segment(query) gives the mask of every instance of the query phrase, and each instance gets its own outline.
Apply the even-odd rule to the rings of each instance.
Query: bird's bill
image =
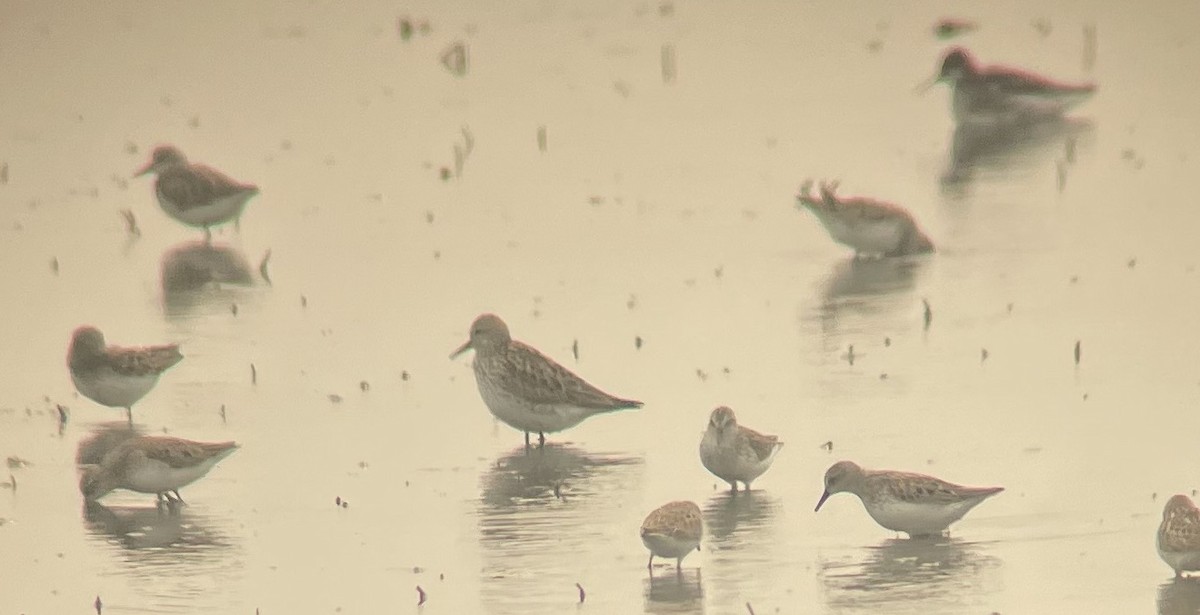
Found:
[[[917,84],[914,89],[914,94],[923,94],[942,81],[940,75],[935,75]]]
[[[813,512],[818,512],[821,507],[830,496],[830,492],[828,490],[824,491],[817,504]]]
[[[132,177],[139,177],[147,174],[151,172],[154,165],[153,161],[150,161],[143,167],[136,172]]]
[[[454,359],[464,353],[471,348],[471,343],[469,339],[468,341],[463,344],[450,354],[450,359]]]

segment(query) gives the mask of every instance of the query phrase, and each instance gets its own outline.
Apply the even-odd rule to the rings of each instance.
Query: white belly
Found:
[[[549,404],[535,404],[513,395],[501,389],[489,385],[486,379],[476,374],[476,380],[482,398],[491,413],[503,422],[516,429],[527,432],[554,433],[573,427],[596,412],[594,410],[567,405]]]
[[[111,407],[128,408],[148,393],[155,385],[158,379],[158,374],[139,376],[120,375],[105,366],[87,372],[81,376],[71,372],[73,382],[80,393],[98,403]]]
[[[663,534],[646,534],[641,537],[644,544],[655,556],[669,558],[682,558],[693,550],[697,548],[699,544],[699,540],[679,540]]]
[[[252,191],[247,191],[216,199],[204,205],[182,208],[161,193],[157,192],[158,201],[162,209],[173,218],[191,226],[200,227],[207,227],[224,223],[240,216],[248,200],[256,193]]]
[[[905,235],[907,221],[902,219],[856,220],[850,222],[837,215],[824,214],[817,216],[829,233],[832,239],[863,254],[882,255],[892,253],[899,249]]]
[[[869,504],[863,503],[871,517],[880,525],[890,530],[908,533],[911,536],[918,536],[939,534],[945,531],[950,524],[958,520],[979,501],[962,502],[948,505],[934,504],[917,504],[886,498]]]
[[[1161,558],[1176,572],[1200,570],[1200,551],[1164,551],[1160,545],[1157,545],[1158,552]]]
[[[727,482],[741,481],[748,484],[760,476],[769,468],[774,455],[769,456],[764,460],[758,460],[752,451],[739,450],[736,441],[724,443],[720,442],[718,436],[711,431],[706,431],[700,445],[700,457],[703,465],[713,474]]]
[[[147,461],[141,464],[135,469],[126,473],[121,487],[130,490],[145,493],[158,493],[178,489],[191,483],[206,474],[217,461],[216,459],[188,468],[173,468],[163,463],[155,461]]]

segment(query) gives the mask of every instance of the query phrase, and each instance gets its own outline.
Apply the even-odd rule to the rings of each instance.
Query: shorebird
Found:
[[[965,49],[957,47],[948,51],[944,57],[938,74],[931,80],[923,84],[920,89],[925,90],[937,83],[947,83],[952,91],[954,119],[961,124],[1003,124],[1036,121],[1058,116],[1090,97],[1096,90],[1095,83],[1065,83],[1017,69],[1001,66],[983,66]]]
[[[724,405],[711,411],[709,422],[699,447],[701,461],[710,472],[730,484],[732,492],[737,493],[737,481],[743,482],[746,491],[750,490],[752,481],[767,471],[783,445],[776,436],[765,435],[738,424],[734,411]]]
[[[475,352],[473,368],[481,397],[492,414],[508,425],[524,432],[527,447],[531,431],[539,434],[539,447],[545,443],[545,433],[559,432],[574,426],[593,415],[624,409],[641,408],[642,402],[613,396],[600,390],[530,346],[511,338],[507,325],[495,314],[483,314],[476,318],[471,327],[469,339],[449,356],[453,359],[472,348]]]
[[[143,397],[154,387],[162,373],[179,362],[183,357],[177,344],[125,348],[106,345],[103,333],[93,326],[82,326],[75,330],[69,347],[67,361],[72,380],[77,390],[85,396],[105,406],[126,408],[130,425],[132,425],[132,405]]]
[[[235,442],[209,443],[198,442],[167,436],[135,436],[124,441],[106,454],[99,464],[84,466],[79,485],[80,491],[88,501],[95,501],[115,489],[125,489],[138,492],[156,494],[159,505],[183,502],[178,490],[204,476],[220,461],[238,448]]]
[[[168,215],[187,225],[204,228],[206,240],[212,240],[210,227],[238,219],[249,199],[258,194],[259,190],[255,185],[237,182],[219,171],[200,164],[190,163],[181,151],[174,146],[164,145],[155,149],[149,162],[134,175],[139,176],[151,173],[156,173],[155,191],[159,205]]]
[[[885,528],[915,537],[941,534],[954,522],[962,518],[966,513],[989,497],[1003,491],[1003,487],[968,487],[950,483],[934,477],[915,473],[885,470],[867,470],[850,461],[841,461],[830,467],[825,474],[825,489],[816,507],[816,512],[833,493],[846,492],[858,495],[868,513],[877,523]]]
[[[682,559],[693,550],[698,550],[703,530],[703,519],[699,505],[689,501],[672,501],[652,511],[643,522],[640,532],[643,543],[651,552],[647,567],[652,571],[654,556],[676,559],[676,569],[680,569]]]
[[[820,187],[820,199],[811,195],[812,181],[808,180],[802,185],[798,200],[799,206],[811,212],[826,229],[835,241],[854,249],[856,258],[901,256],[932,252],[935,246],[918,226],[909,212],[897,205],[862,197],[840,198],[835,194],[838,184],[823,182]]]
[[[1175,495],[1165,504],[1162,521],[1158,530],[1156,544],[1159,555],[1175,572],[1176,577],[1181,577],[1185,571],[1193,571],[1200,570],[1200,510],[1187,495]]]

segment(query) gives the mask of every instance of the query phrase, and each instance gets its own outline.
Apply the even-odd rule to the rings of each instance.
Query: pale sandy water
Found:
[[[423,613],[737,613],[914,613],[1192,613],[1200,609],[1200,583],[1176,582],[1154,552],[1154,534],[1165,498],[1200,487],[1196,456],[1200,219],[1191,185],[1200,172],[1200,109],[1193,103],[1200,60],[1197,3],[1008,3],[995,9],[947,4],[673,2],[542,2],[325,5],[320,3],[2,3],[0,10],[0,163],[9,167],[0,191],[0,375],[0,454],[30,460],[0,497],[0,613],[87,613],[99,594],[108,613],[370,613],[418,611],[416,585],[428,592]],[[203,440],[237,439],[244,447],[184,493],[190,503],[177,517],[158,515],[149,496],[116,493],[86,510],[76,489],[76,445],[121,414],[75,396],[63,362],[70,330],[92,322],[121,344],[182,341],[186,356],[134,410],[143,428]],[[515,334],[612,392],[645,400],[645,409],[590,420],[527,457],[517,432],[494,422],[478,398],[467,359],[447,360],[479,311],[503,314]],[[913,95],[945,46],[930,29],[944,15],[977,19],[982,29],[960,40],[985,60],[1019,64],[1065,79],[1096,79],[1101,91],[1066,124],[983,141],[952,130],[945,89]],[[814,515],[823,469],[838,458],[1007,488],[934,543],[903,540],[873,524],[852,495],[837,496]],[[854,263],[792,199],[803,178],[842,178],[843,189],[906,204],[939,246],[937,255],[908,262]],[[222,229],[216,255],[195,249],[199,236],[158,211],[149,180],[128,178],[160,141],[262,187],[236,231]],[[782,436],[788,445],[749,497],[730,498],[699,463],[696,448],[709,410],[728,403],[747,425]],[[636,528],[650,509],[675,498],[695,499],[706,512],[706,540],[678,577],[665,566],[649,578]],[[456,39],[470,45],[470,74],[453,77],[437,58]],[[457,180],[439,179],[466,127],[476,143]],[[187,289],[194,264],[218,263],[227,283]],[[1084,25],[1095,24],[1100,44],[1093,72],[1082,63]],[[433,28],[402,43],[395,24],[405,14]],[[673,46],[679,73],[666,85],[659,68],[664,44]],[[1056,165],[1071,138],[1079,145],[1060,192]],[[128,239],[118,211],[132,209],[144,234]],[[53,404],[70,406],[71,420],[59,436]],[[269,248],[271,285],[256,269]],[[923,329],[922,298],[933,306],[932,326]]]

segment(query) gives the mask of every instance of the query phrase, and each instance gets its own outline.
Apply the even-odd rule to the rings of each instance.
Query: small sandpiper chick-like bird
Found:
[[[177,344],[125,348],[106,345],[103,333],[93,326],[82,326],[75,330],[69,347],[67,361],[72,380],[77,390],[85,396],[105,406],[125,408],[132,426],[132,405],[143,397],[154,387],[162,373],[179,362],[183,357]]]
[[[737,493],[737,481],[743,482],[746,491],[750,491],[751,483],[769,469],[776,455],[784,445],[776,436],[762,434],[739,424],[732,409],[722,405],[711,412],[708,425],[700,444],[699,450],[702,463],[710,472],[730,484],[732,492]]]
[[[858,495],[868,513],[877,523],[885,528],[917,537],[941,534],[954,522],[962,518],[966,513],[989,497],[1003,491],[1003,487],[969,487],[950,483],[934,477],[915,473],[885,470],[867,470],[850,461],[841,461],[828,468],[824,479],[825,489],[816,507],[816,512],[833,493],[846,492]]]
[[[205,165],[190,163],[181,151],[173,146],[165,145],[156,148],[149,163],[137,172],[135,177],[154,172],[158,176],[155,183],[156,196],[160,206],[168,215],[189,226],[202,227],[205,231],[206,240],[212,240],[210,227],[239,219],[248,200],[259,193],[259,189],[254,185],[237,182],[220,172]]]
[[[1157,533],[1157,549],[1160,556],[1175,572],[1177,577],[1181,577],[1185,571],[1193,571],[1200,570],[1200,510],[1187,495],[1175,495],[1165,504],[1163,518]]]
[[[495,314],[483,314],[476,318],[471,327],[469,340],[450,355],[452,359],[473,348],[475,352],[473,367],[480,395],[491,413],[506,424],[525,433],[525,442],[528,447],[530,432],[538,432],[539,446],[545,443],[545,433],[559,432],[574,426],[593,415],[615,411],[642,407],[642,402],[613,396],[600,390],[530,346],[511,338],[507,325]]]
[[[98,465],[84,466],[79,485],[80,491],[88,501],[96,501],[116,488],[156,494],[159,505],[183,502],[178,490],[204,476],[220,461],[235,451],[240,446],[233,442],[207,443],[166,436],[144,436],[128,438],[106,454]]]
[[[856,258],[904,256],[932,252],[934,248],[933,243],[918,226],[910,213],[900,206],[863,197],[839,198],[835,193],[838,183],[821,182],[819,199],[811,194],[812,181],[808,180],[802,186],[798,199],[799,206],[811,212],[826,229],[835,241],[854,249]]]
[[[682,559],[693,550],[698,550],[703,532],[703,517],[698,505],[690,501],[672,501],[652,511],[643,522],[640,532],[643,543],[651,552],[647,567],[652,571],[654,556],[676,559],[676,569],[680,569]]]
[[[947,83],[952,91],[952,105],[955,121],[960,124],[995,125],[1038,121],[1060,116],[1068,110],[1089,98],[1097,90],[1094,83],[1064,83],[1017,69],[1000,66],[983,66],[965,49],[956,47],[948,51],[944,57],[938,74],[919,88],[925,90],[937,83]]]

